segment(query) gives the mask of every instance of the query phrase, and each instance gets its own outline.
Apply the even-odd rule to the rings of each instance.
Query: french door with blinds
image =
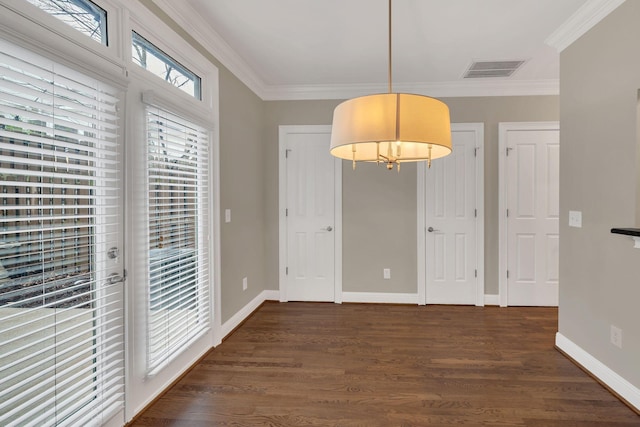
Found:
[[[214,75],[210,74],[210,63],[186,43],[173,46],[160,39],[141,22],[133,20],[131,35],[132,44],[127,95],[127,159],[132,166],[128,174],[126,219],[127,241],[132,249],[127,255],[127,265],[131,266],[128,277],[127,306],[131,314],[128,318],[128,357],[127,418],[133,416],[215,344],[214,325],[219,323],[218,314],[213,310],[215,277],[219,274],[215,269],[216,213],[215,156],[217,145],[212,119],[215,115]]]
[[[147,138],[148,229],[148,246],[147,375],[152,375],[187,348],[190,342],[198,338],[210,328],[209,251],[209,145],[207,130],[162,108],[149,105],[145,109]]]
[[[121,416],[124,402],[123,276],[121,191],[117,117],[118,91],[92,78],[0,40],[0,268],[0,425],[101,425],[114,416]]]

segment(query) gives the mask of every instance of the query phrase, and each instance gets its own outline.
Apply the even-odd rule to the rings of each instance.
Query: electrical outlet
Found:
[[[247,277],[244,277],[242,282],[243,288],[243,290],[247,290],[248,286],[248,281]]]
[[[390,279],[391,277],[391,273],[389,268],[384,268],[383,271],[383,278],[386,279]]]
[[[569,211],[569,226],[572,227],[581,228],[582,226],[582,212],[580,211]]]
[[[622,330],[619,328],[613,325],[611,325],[610,332],[610,339],[612,344],[621,349],[622,347]]]

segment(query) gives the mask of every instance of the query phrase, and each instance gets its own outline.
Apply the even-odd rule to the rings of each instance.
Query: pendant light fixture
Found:
[[[357,162],[373,162],[385,164],[390,171],[396,164],[398,171],[402,162],[427,161],[429,168],[432,160],[449,155],[452,150],[449,108],[441,101],[427,96],[403,93],[392,93],[392,1],[389,0],[388,25],[388,93],[370,95],[354,98],[343,102],[334,109],[330,149],[330,153],[336,157],[352,161],[354,170]]]

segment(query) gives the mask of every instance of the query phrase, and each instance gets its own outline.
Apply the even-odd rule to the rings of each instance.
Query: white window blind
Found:
[[[160,108],[150,106],[146,109],[148,154],[147,170],[148,182],[148,238],[149,246],[148,283],[149,287],[148,326],[148,374],[153,375],[210,327],[210,315],[209,212],[209,143],[207,130]]]
[[[0,40],[0,236],[0,425],[21,426],[90,425],[100,424],[122,408],[124,391],[122,283],[108,274],[106,252],[120,240],[120,192],[117,135],[116,91],[92,79]]]

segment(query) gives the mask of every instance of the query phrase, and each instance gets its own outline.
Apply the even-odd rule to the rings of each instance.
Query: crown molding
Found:
[[[313,100],[346,99],[374,93],[385,93],[388,89],[387,84],[346,84],[324,85],[267,85],[264,81],[191,6],[169,0],[150,0],[174,20],[184,31],[196,40],[214,57],[259,97],[265,101],[288,100]],[[394,84],[394,91],[419,94],[437,97],[517,96],[538,95],[559,95],[559,80],[524,81],[520,80],[481,79],[435,83],[418,83]],[[590,0],[590,2],[609,3],[621,0]]]
[[[546,44],[554,48],[559,52],[561,52],[592,28],[614,10],[627,0],[589,0],[545,40]]]
[[[518,96],[553,95],[559,95],[559,80],[527,81],[519,80],[496,80],[490,81],[484,80],[480,81],[445,82],[428,84],[422,83],[393,84],[393,92],[411,93],[441,98],[454,97]],[[310,100],[347,99],[377,93],[385,93],[389,90],[387,84],[354,84],[350,85],[311,85],[289,86],[270,86],[265,89],[263,99],[268,101],[283,100]]]
[[[266,85],[262,79],[228,44],[202,17],[198,12],[189,5],[179,2],[168,0],[150,0],[155,4],[177,23],[182,29],[204,47],[208,52],[241,81],[260,98],[264,99],[264,89]]]

